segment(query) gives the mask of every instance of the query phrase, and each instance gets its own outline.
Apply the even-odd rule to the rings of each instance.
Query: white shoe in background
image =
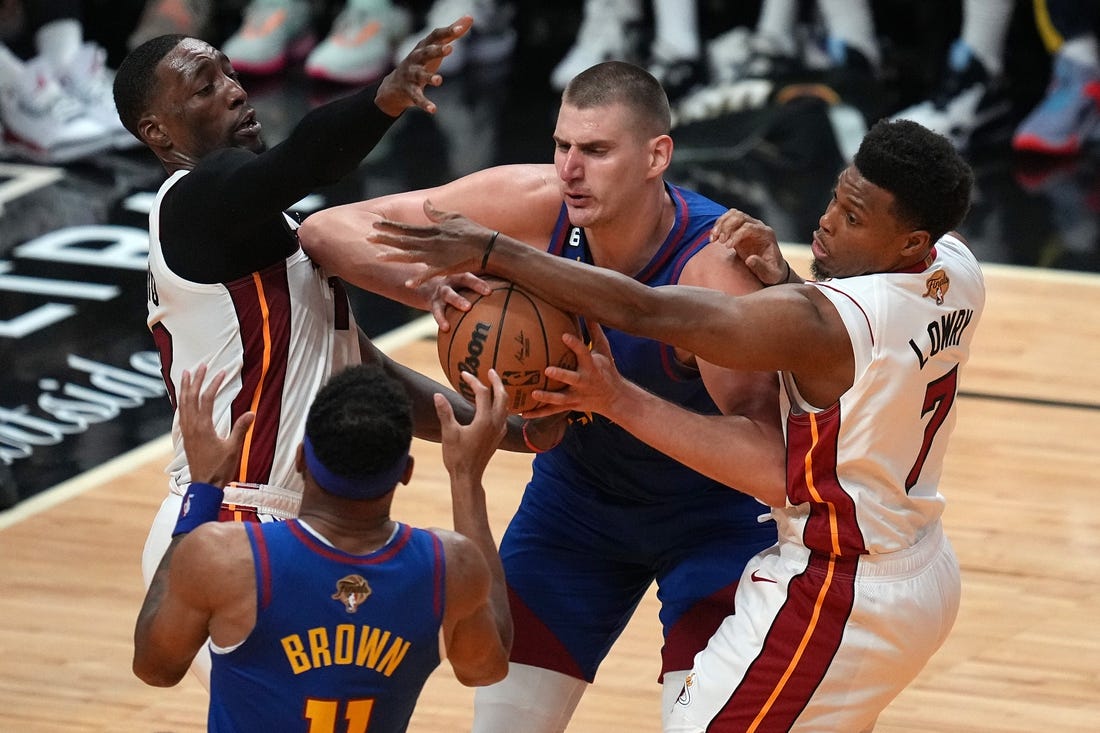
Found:
[[[435,0],[427,14],[424,27],[410,34],[396,49],[394,59],[396,64],[407,56],[419,41],[435,28],[445,27],[465,15],[470,15],[475,21],[468,34],[452,45],[452,53],[445,58],[440,67],[441,74],[458,73],[468,64],[494,64],[509,58],[515,47],[517,35],[513,25],[514,8],[509,4],[491,0]]]
[[[88,115],[83,105],[63,89],[44,59],[37,58],[24,64],[24,72],[16,83],[0,87],[0,120],[7,149],[21,157],[38,163],[55,164],[66,163],[110,149],[113,145],[112,134],[108,128]]]
[[[54,70],[63,90],[82,105],[86,115],[106,129],[110,135],[114,146],[120,149],[138,147],[142,142],[125,129],[118,115],[114,102],[112,88],[114,72],[106,66],[106,50],[93,43],[85,41],[65,71]]]
[[[347,0],[346,6],[335,19],[328,36],[310,54],[304,63],[307,76],[327,81],[349,84],[365,84],[375,81],[390,69],[395,47],[408,34],[411,21],[407,10],[394,6],[390,0]]]

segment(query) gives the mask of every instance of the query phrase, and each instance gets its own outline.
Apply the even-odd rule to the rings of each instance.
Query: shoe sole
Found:
[[[311,50],[317,45],[317,38],[311,33],[293,41],[280,55],[270,60],[259,62],[253,62],[245,60],[231,59],[234,70],[251,75],[270,75],[281,71],[291,64],[296,63],[306,58]]]
[[[45,148],[21,137],[6,128],[3,133],[4,147],[3,152],[10,152],[36,163],[45,164],[66,164],[92,155],[110,150],[112,146],[112,140],[110,136],[71,143],[53,148]]]

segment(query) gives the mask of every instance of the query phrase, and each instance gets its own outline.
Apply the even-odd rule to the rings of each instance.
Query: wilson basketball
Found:
[[[461,312],[448,308],[447,315],[452,330],[438,333],[438,350],[440,362],[451,385],[462,395],[472,401],[474,393],[460,378],[461,372],[470,372],[484,384],[488,384],[488,369],[495,369],[501,377],[509,397],[509,412],[518,413],[534,408],[538,403],[530,397],[535,389],[554,389],[562,385],[545,378],[544,369],[551,365],[572,369],[576,367],[576,357],[560,340],[565,331],[579,335],[578,321],[574,316],[551,305],[507,281],[491,278],[483,278],[494,290],[488,295],[465,293],[472,304],[470,311]]]

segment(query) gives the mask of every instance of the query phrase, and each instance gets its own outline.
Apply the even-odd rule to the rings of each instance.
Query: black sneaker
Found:
[[[971,147],[975,140],[1008,124],[1011,110],[1011,102],[1003,80],[993,78],[964,42],[958,39],[951,48],[949,67],[940,87],[931,98],[894,114],[892,118],[912,120],[949,138],[958,150],[965,150]]]

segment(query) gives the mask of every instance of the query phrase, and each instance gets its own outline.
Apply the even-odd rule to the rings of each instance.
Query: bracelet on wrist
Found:
[[[483,272],[486,269],[489,258],[500,232],[498,231],[493,231],[484,250],[483,257],[480,268]]]

